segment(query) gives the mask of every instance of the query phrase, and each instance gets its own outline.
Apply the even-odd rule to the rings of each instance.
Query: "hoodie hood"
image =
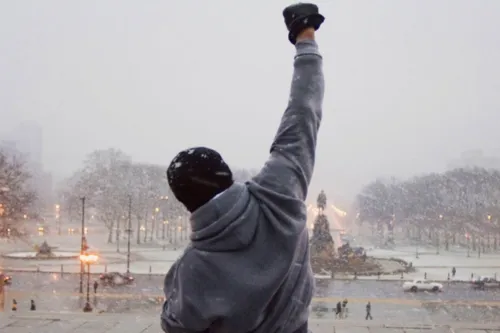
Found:
[[[212,252],[232,251],[243,248],[249,245],[254,237],[258,224],[258,217],[260,213],[257,202],[252,199],[247,187],[243,184],[239,183],[234,184],[194,212],[191,216],[190,220],[192,231],[191,236],[192,246],[200,250]]]

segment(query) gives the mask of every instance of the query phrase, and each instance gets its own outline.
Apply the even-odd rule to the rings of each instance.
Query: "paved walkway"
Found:
[[[160,333],[159,318],[151,316],[135,316],[111,314],[98,314],[70,313],[58,314],[40,313],[16,315],[4,313],[0,313],[0,332],[5,333],[124,333]],[[420,333],[424,331],[430,333],[500,333],[500,324],[481,324],[453,323],[438,325],[387,324],[374,321],[364,322],[344,320],[339,321],[312,319],[309,326],[312,333]],[[401,318],[402,323],[405,318]]]

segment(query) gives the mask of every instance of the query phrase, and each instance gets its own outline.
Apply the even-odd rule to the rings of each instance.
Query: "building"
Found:
[[[23,122],[0,138],[0,150],[4,151],[7,153],[20,155],[25,160],[27,170],[31,173],[32,177],[30,180],[32,186],[37,192],[39,196],[41,208],[53,204],[53,182],[51,173],[45,171],[43,165],[43,132],[41,127],[35,122]]]

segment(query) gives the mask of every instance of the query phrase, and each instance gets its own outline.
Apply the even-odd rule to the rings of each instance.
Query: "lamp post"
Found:
[[[117,248],[116,250],[119,254],[120,250],[120,222],[121,218],[125,218],[123,216],[117,221],[116,234],[116,240]]]
[[[416,243],[416,257],[418,260],[419,256],[418,249],[419,248],[419,244],[421,236],[421,231],[419,227],[418,229],[418,233]]]
[[[166,221],[163,221],[162,234],[162,240],[165,241],[166,235],[165,233],[166,229],[166,225],[168,224],[168,220],[164,220]]]
[[[150,239],[151,243],[153,241],[153,237],[155,233],[155,227],[157,230],[157,220],[158,214],[160,210],[159,206],[154,209],[154,214],[152,220],[152,224],[150,234]]]
[[[86,245],[85,238],[85,197],[81,197],[82,206],[82,210],[81,231],[81,248],[80,255],[83,255],[85,250]],[[83,283],[84,265],[83,261],[81,261],[80,274],[80,281],[79,290],[80,294],[83,294]]]
[[[90,303],[90,265],[98,260],[98,256],[93,254],[82,254],[81,253],[80,258],[82,265],[87,265],[87,290],[86,301],[85,305],[83,309],[83,312],[92,312],[93,309]]]
[[[56,222],[58,226],[58,235],[61,235],[61,229],[60,212],[60,205],[58,204],[55,205]]]
[[[470,235],[468,234],[466,234],[467,248],[467,257],[470,257]]]
[[[131,241],[130,237],[131,237],[132,228],[131,223],[132,223],[131,219],[132,197],[133,196],[129,195],[128,215],[128,222],[127,235],[128,233],[127,242],[127,268],[126,273],[129,274],[130,272],[130,255]]]
[[[161,234],[162,232],[162,236],[161,237],[164,243],[166,236],[166,229],[168,222],[166,219],[166,214],[165,214],[167,207],[167,205],[169,198],[166,194],[165,196],[160,196],[160,204],[162,215],[163,224]],[[157,228],[158,233],[159,232],[159,228]],[[157,233],[157,238],[159,238],[159,236]],[[163,248],[165,245],[166,244],[163,244]]]

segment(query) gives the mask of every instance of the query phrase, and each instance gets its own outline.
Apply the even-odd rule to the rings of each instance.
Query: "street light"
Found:
[[[86,199],[87,198],[84,197],[80,198],[80,199],[82,203],[82,210],[81,231],[81,242],[80,255],[83,255],[87,249],[87,244],[85,236],[85,203]],[[82,260],[80,267],[80,278],[79,291],[81,295],[83,292],[83,275],[84,267],[83,262]]]
[[[164,222],[163,220],[162,235],[162,240],[165,240],[166,235],[165,232],[166,224],[167,226],[169,222],[170,221],[166,220]]]
[[[59,204],[55,204],[55,211],[56,223],[58,226],[58,235],[61,235],[61,229],[60,212],[60,206]]]
[[[92,307],[90,304],[90,265],[98,260],[98,256],[94,254],[81,254],[80,257],[83,266],[85,263],[87,266],[87,288],[86,303],[83,309],[84,312],[92,312]]]
[[[131,242],[130,238],[131,236],[132,228],[131,221],[132,221],[131,217],[132,211],[131,213],[132,207],[132,197],[130,194],[128,198],[129,199],[128,206],[128,226],[126,230],[127,234],[127,266],[126,273],[129,274],[130,272],[130,258]],[[138,232],[139,234],[139,229]]]

